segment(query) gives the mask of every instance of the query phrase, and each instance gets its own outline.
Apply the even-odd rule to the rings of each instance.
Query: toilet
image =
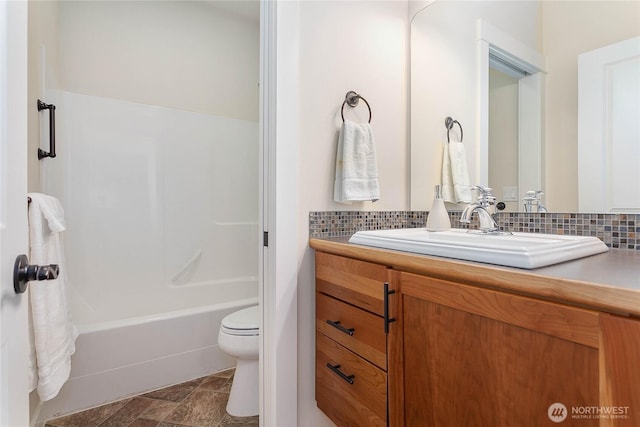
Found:
[[[242,417],[259,415],[259,369],[258,365],[259,347],[259,306],[253,306],[232,313],[223,318],[218,337],[218,344],[221,350],[227,354],[237,359],[236,368],[226,409],[230,415]]]

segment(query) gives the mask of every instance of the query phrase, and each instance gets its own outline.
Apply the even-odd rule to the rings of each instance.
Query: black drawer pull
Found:
[[[354,381],[355,375],[347,375],[341,371],[340,370],[340,365],[332,365],[328,362],[326,366],[339,376],[350,384],[354,384]]]
[[[340,323],[340,321],[335,321],[327,320],[326,322],[337,329],[348,335],[353,336],[356,329],[352,328],[347,328],[343,327]]]

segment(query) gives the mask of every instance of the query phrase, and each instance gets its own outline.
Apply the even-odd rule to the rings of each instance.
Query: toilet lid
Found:
[[[227,330],[240,330],[244,331],[251,330],[258,330],[259,326],[259,306],[253,306],[232,313],[223,318],[222,322],[222,327]]]

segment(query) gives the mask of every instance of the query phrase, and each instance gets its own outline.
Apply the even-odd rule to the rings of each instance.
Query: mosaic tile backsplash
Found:
[[[497,221],[502,231],[510,231],[554,234],[596,236],[609,247],[630,250],[640,250],[640,214],[600,214],[564,213],[519,213],[497,213]],[[404,228],[418,228],[425,227],[428,211],[318,211],[309,213],[309,228],[310,236],[319,238],[349,236],[357,231],[366,230]],[[465,228],[458,222],[461,212],[449,212],[452,226],[458,228]],[[477,228],[477,220],[475,216],[470,228]]]

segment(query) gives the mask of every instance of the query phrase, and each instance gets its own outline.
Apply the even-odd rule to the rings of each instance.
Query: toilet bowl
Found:
[[[227,354],[237,359],[236,368],[226,409],[230,415],[242,417],[258,415],[259,411],[258,391],[259,387],[259,370],[258,366],[259,344],[259,306],[254,306],[234,312],[222,319],[218,337],[218,344],[221,350]]]

